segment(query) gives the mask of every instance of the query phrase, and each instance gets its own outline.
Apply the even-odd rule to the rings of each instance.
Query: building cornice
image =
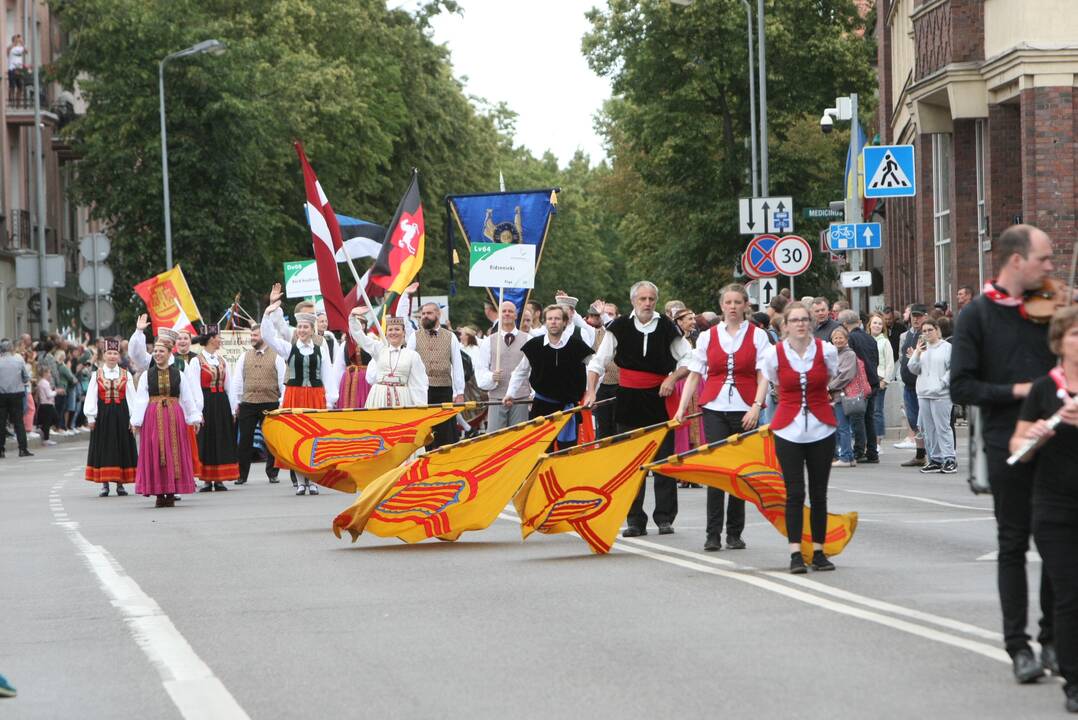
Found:
[[[909,16],[911,21],[915,22],[922,16],[930,13],[936,9],[950,2],[950,0],[931,0],[927,2],[911,11]]]

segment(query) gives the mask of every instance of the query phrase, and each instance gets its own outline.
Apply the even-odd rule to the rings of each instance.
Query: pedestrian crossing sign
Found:
[[[894,146],[866,146],[863,152],[864,182],[864,198],[912,197],[916,195],[916,180],[914,146],[910,145],[896,145]]]

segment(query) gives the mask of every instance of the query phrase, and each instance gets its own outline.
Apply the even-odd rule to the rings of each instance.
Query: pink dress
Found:
[[[675,453],[682,453],[705,444],[702,421],[702,416],[687,421],[675,430]],[[687,407],[686,416],[700,412],[699,398],[703,383],[699,383],[695,395],[690,401]],[[677,382],[675,393],[679,400],[684,391],[685,381],[684,379]]]
[[[175,365],[171,365],[163,372],[154,365],[139,378],[135,392],[128,395],[131,421],[135,427],[141,427],[135,489],[138,494],[146,495],[179,494],[193,493],[195,488],[192,453],[187,425],[202,421],[201,415],[189,384]]]

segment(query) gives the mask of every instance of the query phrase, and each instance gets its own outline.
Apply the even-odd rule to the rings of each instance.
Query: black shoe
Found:
[[[807,568],[805,564],[801,552],[795,552],[791,554],[790,569],[790,574],[807,574]]]
[[[1040,663],[1036,660],[1031,649],[1027,648],[1022,648],[1012,655],[1013,671],[1016,680],[1021,684],[1027,684],[1035,682],[1039,679],[1044,676],[1044,670]]]
[[[942,464],[934,461],[929,461],[920,468],[919,472],[925,474],[942,473],[943,466]]]
[[[1072,685],[1065,688],[1066,699],[1065,704],[1065,710],[1070,713],[1078,713],[1078,685]]]
[[[811,563],[813,570],[818,571],[831,571],[835,570],[835,566],[825,555],[822,550],[815,550],[813,556]]]
[[[1040,660],[1042,668],[1053,675],[1060,676],[1060,670],[1056,650],[1053,644],[1044,644],[1041,649]]]
[[[156,495],[155,507],[158,508],[167,507],[167,500],[165,495]]]
[[[247,483],[247,479],[245,478],[240,478],[236,480],[235,479],[235,484],[238,485],[242,485]]]
[[[646,528],[641,528],[633,526],[628,526],[622,533],[622,537],[629,538],[648,535]]]
[[[2,459],[6,457],[6,453],[5,449],[1,448],[0,449],[0,459]]]
[[[99,493],[99,497],[105,497],[109,496],[110,492],[109,488],[107,484],[104,484],[102,491]]]
[[[277,476],[273,476],[268,478],[268,482],[272,484],[276,484],[280,482],[278,477]]]
[[[858,463],[868,462],[867,456],[863,454],[855,456],[855,461]]]
[[[713,552],[721,550],[721,542],[718,534],[712,534],[707,536],[704,548],[705,551]]]
[[[221,482],[214,482],[213,485],[215,491],[226,491],[229,489]]]
[[[30,457],[34,455],[33,453],[32,453],[28,450],[20,450],[18,454],[19,457]]]
[[[117,482],[116,488],[116,492],[117,496],[127,496],[128,492],[124,489],[123,484]]]
[[[745,549],[746,545],[740,536],[728,536],[726,538],[726,544],[727,548],[736,550]]]
[[[859,463],[870,464],[880,464],[879,456],[873,457],[866,457],[858,460]]]
[[[665,535],[674,534],[674,529],[671,523],[664,524],[658,524],[658,535]]]
[[[198,492],[211,492],[214,487],[212,483],[208,482],[198,489]]]

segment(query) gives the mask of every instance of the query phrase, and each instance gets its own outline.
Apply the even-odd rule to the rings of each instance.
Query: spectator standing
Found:
[[[25,63],[26,51],[21,34],[14,34],[7,50],[8,90],[8,102],[21,100],[23,95]]]
[[[5,456],[7,422],[10,420],[14,428],[20,457],[29,456],[26,433],[22,419],[26,387],[29,376],[22,358],[12,352],[13,347],[10,339],[4,338],[0,343],[0,459]]]
[[[882,439],[886,434],[885,411],[885,400],[887,385],[893,379],[895,370],[895,362],[893,350],[886,332],[886,321],[881,313],[873,313],[869,320],[869,333],[876,342],[879,361],[877,367],[877,374],[880,384],[873,403],[874,414],[873,421],[875,426],[877,441],[877,454],[881,453]]]
[[[880,381],[878,373],[879,351],[876,343],[861,327],[861,319],[855,311],[848,309],[840,311],[838,320],[849,333],[848,342],[860,361],[870,389],[865,395],[865,413],[850,418],[854,439],[854,456],[856,461],[874,464],[879,462],[874,408]]]
[[[39,377],[36,388],[37,414],[37,422],[44,445],[57,445],[56,441],[50,439],[50,430],[56,421],[56,414],[55,399],[58,393],[53,389],[50,381],[51,372],[47,367],[42,367],[39,372]]]
[[[908,328],[907,324],[897,317],[893,307],[888,306],[883,309],[883,316],[885,328],[885,333],[892,347],[892,354],[896,359],[900,357],[901,336]],[[909,306],[908,305],[903,317],[908,317]]]
[[[920,429],[919,416],[919,406],[916,388],[917,377],[908,369],[908,363],[920,338],[920,329],[926,318],[928,310],[924,304],[915,304],[910,306],[910,328],[903,336],[899,354],[901,376],[904,385],[903,394],[903,405],[907,421],[915,439],[914,441],[916,450],[915,457],[903,463],[901,467],[922,467],[925,463],[925,453],[923,436]]]
[[[836,449],[838,456],[832,463],[832,467],[855,467],[856,463],[853,451],[851,421],[847,415],[842,401],[845,396],[845,390],[857,375],[857,356],[848,343],[848,332],[840,325],[833,330],[830,341],[837,351],[837,364],[835,372],[827,385],[837,422],[837,445]]]
[[[924,432],[928,461],[921,469],[921,473],[957,473],[954,437],[951,427],[950,371],[951,345],[941,337],[937,321],[925,320],[921,327],[921,335],[908,363],[909,370],[917,377],[916,388],[920,410],[920,421]]]
[[[812,302],[812,314],[815,324],[813,335],[825,342],[830,342],[832,332],[839,326],[838,322],[831,318],[828,299],[824,297],[817,297]]]

